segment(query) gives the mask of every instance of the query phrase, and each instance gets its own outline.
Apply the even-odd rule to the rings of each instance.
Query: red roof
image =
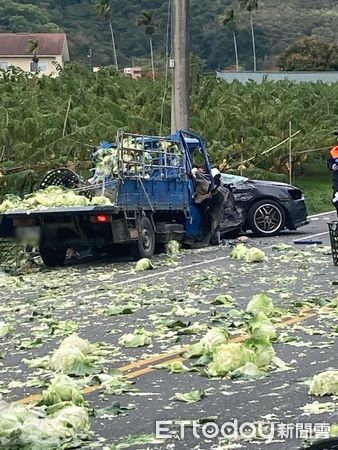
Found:
[[[66,33],[0,33],[0,56],[27,56],[27,48],[29,40],[38,41],[39,44],[38,49],[38,55],[43,56],[54,56],[63,55],[65,60],[69,59]]]

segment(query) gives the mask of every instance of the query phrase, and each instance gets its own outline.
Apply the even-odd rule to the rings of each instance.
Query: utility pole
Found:
[[[190,35],[189,31],[190,25],[190,0],[173,0],[172,7],[172,53],[171,66],[173,70],[172,79],[172,102],[171,125],[171,130],[173,134],[180,129],[189,130],[189,82],[190,52]]]

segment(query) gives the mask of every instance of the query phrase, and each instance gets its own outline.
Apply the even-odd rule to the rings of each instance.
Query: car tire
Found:
[[[139,237],[137,241],[133,244],[132,251],[132,255],[135,260],[142,258],[150,258],[153,256],[155,249],[155,234],[152,223],[151,223],[150,219],[146,217],[141,217],[139,224]]]
[[[255,236],[263,237],[276,236],[285,228],[286,216],[284,209],[277,201],[266,199],[267,200],[262,200],[255,203],[250,207],[247,220],[250,228]]]
[[[47,267],[56,267],[61,266],[64,264],[66,255],[66,249],[63,248],[53,249],[49,247],[45,247],[42,245],[39,250],[40,251],[40,255],[44,263]]]

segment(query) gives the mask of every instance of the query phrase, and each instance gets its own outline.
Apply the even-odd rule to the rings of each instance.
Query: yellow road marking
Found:
[[[33,402],[37,402],[41,400],[42,399],[42,395],[40,394],[35,394],[37,395],[32,395],[23,399],[16,401],[13,403],[23,404],[27,404]]]
[[[127,372],[124,378],[133,379],[152,372],[156,370],[156,365],[152,364],[161,361],[171,363],[175,361],[183,361],[186,359],[180,355],[188,350],[192,346],[188,345],[174,352],[169,352],[161,354],[157,354],[152,357],[139,360],[117,369],[123,372]],[[282,322],[277,326],[280,327],[289,326],[300,323],[318,315],[312,312],[310,313],[304,313],[304,315],[295,317]],[[42,400],[42,395],[36,394],[17,401],[14,403],[23,404],[28,404],[32,402],[36,402]],[[102,389],[103,385],[94,385],[81,389],[82,394],[89,394]],[[247,335],[241,335],[233,338],[230,342],[233,343],[237,343],[245,341],[248,337]]]
[[[171,356],[176,354],[180,354],[186,351],[190,348],[190,344],[180,348],[178,351],[174,352],[168,352],[160,354],[157,354],[145,359],[136,361],[130,364],[121,367],[119,370],[124,372],[126,371],[130,371],[131,369],[138,368],[141,366],[156,362],[160,360],[165,359]]]

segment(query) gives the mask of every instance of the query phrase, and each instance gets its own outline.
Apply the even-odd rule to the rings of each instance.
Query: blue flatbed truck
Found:
[[[39,186],[44,188],[50,185],[60,185],[90,197],[104,195],[111,200],[112,206],[55,207],[41,210],[16,210],[0,215],[0,235],[14,238],[19,230],[30,228],[39,231],[39,250],[45,264],[50,267],[62,265],[65,260],[67,249],[71,248],[79,250],[90,249],[93,253],[118,254],[120,245],[128,244],[135,259],[152,256],[156,245],[163,246],[171,240],[177,240],[190,247],[198,247],[208,245],[212,235],[212,225],[205,204],[196,202],[196,180],[192,175],[192,169],[197,166],[202,167],[203,177],[212,191],[214,181],[205,145],[199,136],[185,131],[180,131],[172,137],[144,136],[119,132],[115,144],[105,145],[96,152],[92,178],[84,183],[74,172],[64,169],[59,169],[49,172]]]

